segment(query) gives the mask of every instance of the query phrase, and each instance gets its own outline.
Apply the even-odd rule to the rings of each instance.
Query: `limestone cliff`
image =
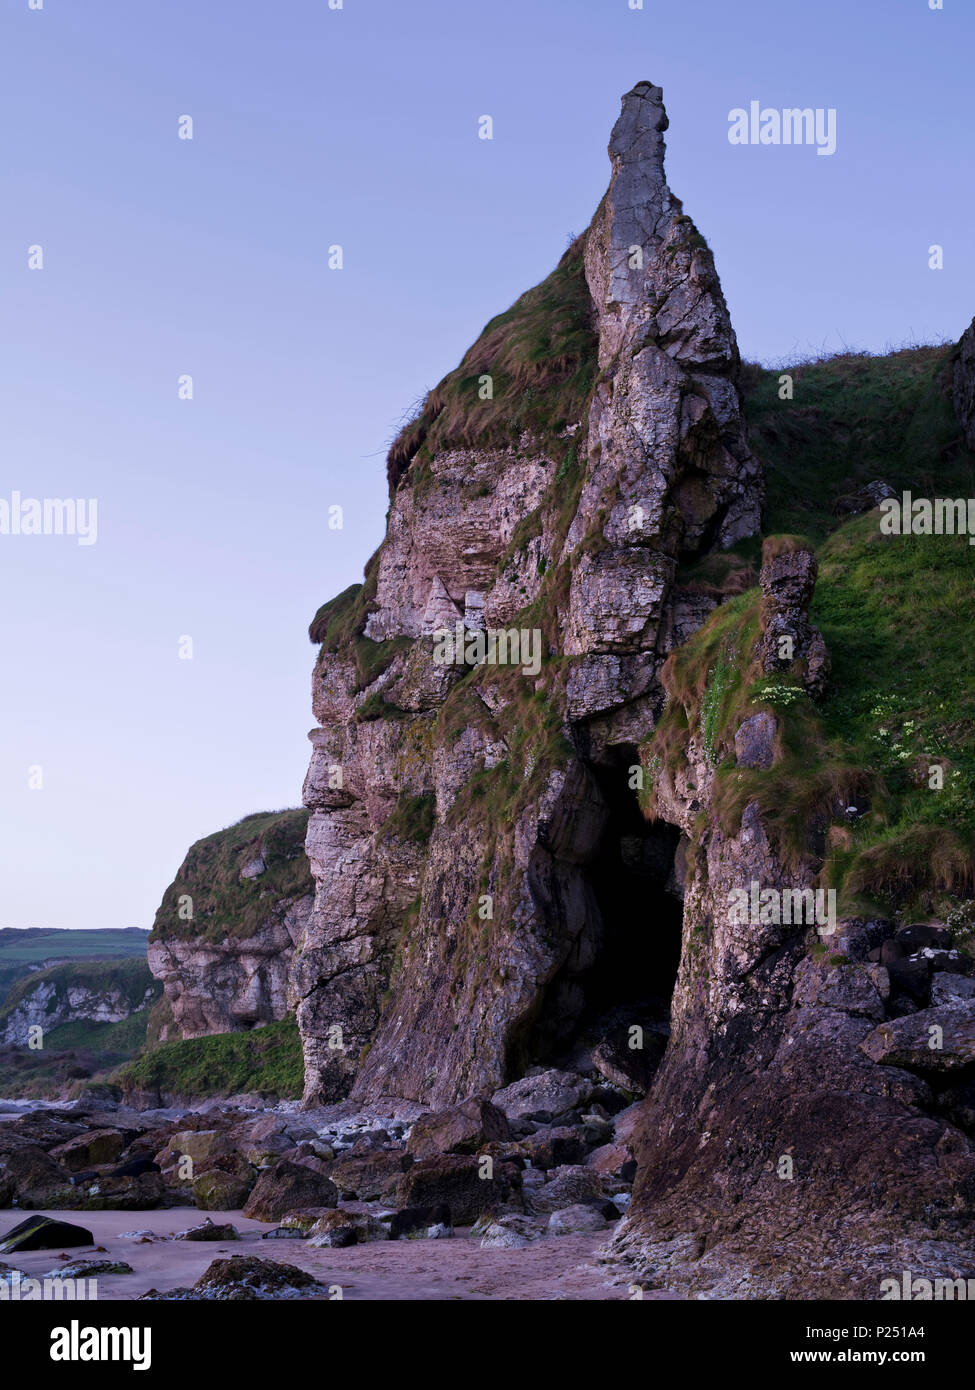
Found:
[[[965,1091],[973,1057],[971,962],[943,926],[902,926],[898,915],[843,916],[825,885],[837,881],[829,847],[849,862],[855,840],[842,823],[862,819],[862,840],[884,791],[872,767],[830,763],[817,745],[818,713],[802,693],[821,694],[829,667],[822,636],[807,620],[816,581],[816,558],[795,541],[767,541],[759,589],[728,606],[671,658],[664,673],[670,705],[642,754],[652,778],[649,812],[681,830],[685,843],[683,948],[671,1009],[672,1037],[642,1116],[634,1203],[617,1246],[632,1255],[648,1284],[717,1297],[879,1297],[880,1281],[900,1268],[971,1268],[967,1247],[975,1205],[975,1152]],[[766,681],[780,635],[791,636],[796,658],[783,685]],[[917,873],[928,893],[963,885],[935,864]],[[785,908],[802,893],[820,909],[798,918]],[[732,653],[738,668],[723,687],[714,678]],[[956,1027],[969,1037],[969,1045],[933,1041]],[[764,708],[752,714],[744,692],[758,689]],[[932,1043],[898,1051],[897,1042],[907,1036]],[[755,899],[744,912],[732,909],[743,890]]]
[[[246,1030],[283,1018],[287,1012],[287,981],[295,942],[303,930],[312,904],[312,886],[303,849],[307,817],[302,811],[250,815],[236,825],[194,843],[160,904],[148,945],[149,967],[164,986],[164,997],[154,1014],[151,1042]]]
[[[810,370],[803,404],[767,406],[761,425],[777,513],[824,537],[828,579],[809,540],[781,533],[758,545],[767,485],[746,434],[737,346],[709,248],[665,182],[662,92],[644,82],[627,94],[610,142],[611,184],[591,224],[547,279],[492,322],[396,440],[388,457],[391,503],[386,538],[357,585],[322,607],[314,620],[313,751],[304,791],[315,899],[293,959],[288,988],[304,1042],[306,1103],[403,1097],[435,1108],[496,1091],[539,1064],[595,1075],[649,1098],[631,1132],[640,1163],[632,1206],[616,1248],[642,1282],[715,1297],[878,1296],[879,1280],[906,1268],[973,1273],[967,1245],[975,1207],[972,960],[965,950],[975,876],[970,712],[957,634],[971,584],[965,545],[878,546],[877,500],[936,468],[958,490],[972,466],[948,399],[940,349],[883,362],[876,419],[854,393],[873,369],[859,359],[840,360],[816,409],[818,377]],[[944,798],[927,797],[934,748],[942,749],[951,783]],[[891,470],[880,481],[850,444],[850,431]],[[953,379],[959,418],[966,414],[965,355]],[[922,664],[942,699],[936,707],[911,674]],[[648,1051],[638,1068],[620,1038]],[[933,1060],[922,1039],[942,1039]]]
[[[747,445],[736,381],[738,350],[709,248],[665,182],[663,133],[667,125],[660,89],[643,82],[627,95],[610,143],[612,183],[588,231],[566,252],[554,275],[489,324],[457,370],[438,386],[390,452],[391,507],[387,535],[359,590],[348,591],[319,612],[311,633],[322,645],[314,676],[314,749],[303,796],[311,811],[306,846],[318,892],[290,982],[305,1047],[307,1100],[399,1095],[433,1104],[501,1086],[526,1060],[570,1045],[589,1007],[585,985],[607,944],[606,903],[618,886],[598,860],[604,827],[633,814],[626,778],[662,704],[659,668],[670,647],[697,626],[717,600],[681,591],[678,565],[757,531],[763,498],[761,472]],[[433,634],[459,631],[537,634],[538,662],[437,664]],[[634,827],[634,885],[655,854],[642,823]]]

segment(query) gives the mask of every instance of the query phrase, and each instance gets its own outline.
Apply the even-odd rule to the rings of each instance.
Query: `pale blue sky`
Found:
[[[307,756],[312,652],[304,630],[318,605],[359,576],[385,525],[384,448],[407,406],[451,368],[487,320],[553,267],[571,234],[586,226],[609,178],[606,144],[623,92],[645,78],[662,85],[670,115],[668,180],[714,249],[744,355],[766,360],[812,351],[957,337],[975,312],[970,93],[975,20],[969,0],[921,1],[646,0],[641,12],[622,0],[348,0],[335,12],[322,0],[137,0],[4,0],[0,17],[2,390],[0,495],[98,498],[98,544],[80,548],[71,537],[0,537],[0,641],[4,655],[0,758],[0,926],[145,926],[190,842],[254,810],[297,804]],[[754,99],[768,106],[836,107],[838,152],[729,145],[727,112]],[[342,243],[345,269],[327,270],[326,247]],[[179,374],[194,375],[195,400],[177,400]],[[927,269],[929,244],[945,246],[945,270]],[[27,270],[27,247],[43,246],[44,270]],[[329,505],[344,506],[344,530],[327,529]],[[481,114],[494,117],[494,141],[476,138]],[[193,142],[176,139],[182,114],[194,118]],[[28,767],[42,765],[44,789],[28,790]],[[194,660],[177,659],[182,634],[194,638]]]

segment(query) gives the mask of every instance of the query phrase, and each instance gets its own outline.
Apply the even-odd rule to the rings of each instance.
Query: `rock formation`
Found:
[[[607,824],[618,834],[636,809],[626,779],[664,698],[657,674],[668,649],[697,626],[716,601],[681,592],[678,564],[755,532],[760,524],[763,479],[746,441],[736,381],[738,351],[710,251],[666,183],[663,166],[666,119],[659,88],[643,82],[627,95],[610,143],[612,182],[589,230],[569,249],[555,274],[493,323],[390,451],[391,508],[386,538],[359,591],[348,591],[319,613],[311,634],[323,644],[314,675],[315,745],[303,796],[312,813],[306,842],[318,893],[291,980],[304,1045],[307,1101],[395,1094],[438,1105],[501,1086],[528,1060],[568,1045],[585,1021],[586,990],[609,935],[593,877],[613,877],[598,861]],[[490,634],[514,628],[538,642],[540,660],[475,665],[437,663],[434,633]],[[670,870],[655,863],[655,834],[634,816],[630,887]],[[548,403],[532,416],[525,399]]]
[[[973,325],[957,349],[929,349],[811,366],[801,383],[812,404],[768,408],[772,373],[749,368],[752,425],[759,383],[767,402],[753,434],[769,461],[768,511],[782,524],[761,540],[766,479],[746,435],[738,349],[709,248],[666,185],[661,90],[643,82],[627,94],[610,142],[611,183],[591,223],[547,278],[491,322],[390,448],[388,533],[363,578],[318,610],[306,810],[256,815],[193,845],[158,912],[148,958],[166,988],[154,1035],[174,1039],[277,1025],[250,1037],[153,1051],[116,1076],[127,1100],[153,1107],[171,1099],[154,1064],[196,1052],[194,1085],[222,1051],[273,1053],[273,1086],[247,1061],[229,1071],[238,1100],[197,1114],[138,1116],[96,1092],[72,1111],[28,1114],[0,1126],[0,1203],[82,1210],[189,1204],[281,1224],[264,1235],[328,1248],[470,1228],[485,1249],[519,1250],[538,1239],[606,1232],[606,1270],[618,1283],[712,1299],[880,1298],[885,1281],[974,1279],[975,1159],[975,756],[965,681],[970,563],[966,537],[883,534],[876,505],[935,468],[955,492],[971,477]],[[305,1058],[303,1110],[253,1114],[253,1095],[297,1094],[299,1072],[293,1009]],[[844,472],[821,457],[853,439],[867,455]],[[234,1298],[267,1271],[218,1278]],[[234,1239],[234,1228],[202,1226],[185,1239]],[[808,467],[810,494],[782,499]],[[173,1297],[217,1297],[205,1280]]]
[[[618,1246],[646,1276],[646,1284],[715,1298],[772,1297],[878,1298],[881,1281],[903,1269],[972,1270],[968,1238],[975,1207],[975,1144],[959,1127],[949,1079],[964,1088],[975,1053],[963,1040],[975,1019],[966,978],[946,1006],[936,984],[972,967],[942,928],[901,927],[889,920],[788,914],[779,908],[789,894],[819,892],[824,823],[841,819],[859,775],[850,769],[851,790],[800,825],[796,844],[776,825],[771,795],[738,775],[742,789],[731,802],[717,769],[733,751],[739,768],[773,769],[783,755],[768,713],[709,735],[704,728],[703,700],[681,693],[680,673],[668,669],[664,679],[676,697],[667,719],[682,729],[679,748],[662,759],[654,781],[654,813],[686,836],[683,951],[672,1003],[670,1044],[640,1120],[636,1150],[639,1164],[633,1202]],[[759,635],[752,654],[756,673],[777,669],[769,657],[783,632],[795,639],[794,673],[815,694],[825,681],[825,645],[807,618],[817,571],[809,550],[767,542],[760,580]],[[770,895],[758,912],[731,911],[737,895],[754,887]],[[759,718],[770,724],[763,741],[752,727]],[[655,743],[668,744],[663,723]],[[932,1046],[920,1056],[921,1036]]]
[[[962,425],[968,447],[975,451],[975,319],[962,336],[955,352],[952,373],[953,400],[957,416]]]
[[[288,1011],[287,986],[294,943],[302,933],[312,905],[312,886],[302,846],[307,817],[301,811],[251,815],[231,828],[194,843],[163,899],[148,944],[149,967],[164,986],[164,997],[155,1012],[151,1033],[160,1041],[245,1030],[284,1018]]]
[[[757,589],[714,558],[760,531],[764,478],[747,442],[739,392],[737,347],[709,248],[665,183],[661,89],[642,82],[627,95],[610,143],[612,183],[591,224],[548,279],[493,321],[393,444],[388,463],[391,503],[386,537],[364,577],[315,615],[312,756],[304,790],[315,901],[294,959],[289,986],[304,1044],[307,1104],[403,1097],[438,1110],[486,1096],[507,1115],[505,1093],[536,1075],[606,1077],[605,1096],[650,1093],[624,1132],[602,1113],[558,1115],[533,1099],[520,1146],[567,1165],[565,1202],[595,1201],[599,1174],[624,1174],[634,1148],[640,1164],[632,1205],[615,1249],[642,1282],[715,1297],[878,1297],[879,1281],[906,1268],[972,1273],[966,1242],[975,1203],[975,1147],[970,1136],[971,997],[935,986],[939,973],[971,973],[963,952],[952,966],[913,950],[895,919],[790,915],[828,902],[823,845],[839,842],[877,789],[869,768],[797,766],[803,794],[789,802],[783,714],[827,689],[830,654],[811,616],[817,557],[794,536],[767,540]],[[424,1201],[440,1200],[439,1182],[464,1182],[472,1157],[424,1158]],[[949,838],[947,881],[970,879],[970,862]],[[949,1041],[934,1065],[920,1050],[926,1023]],[[721,583],[683,581],[709,564]],[[590,1171],[570,1170],[596,1141]],[[501,1226],[494,1237],[517,1243],[521,1232]],[[763,911],[732,911],[743,894]]]

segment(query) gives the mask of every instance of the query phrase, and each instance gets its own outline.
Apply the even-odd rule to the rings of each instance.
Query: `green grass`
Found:
[[[334,651],[354,636],[357,629],[355,625],[359,614],[359,601],[364,587],[363,583],[353,583],[318,609],[309,627],[310,640],[324,645],[326,650]]]
[[[435,797],[431,794],[412,796],[401,794],[398,799],[397,807],[382,825],[378,833],[380,839],[397,838],[422,845],[428,842],[432,833],[435,817]]]
[[[82,1020],[63,1024],[45,1034],[45,1048],[64,1051],[71,1050],[113,1054],[118,1058],[132,1056],[146,1045],[146,1032],[150,1011],[148,1007],[132,1013],[127,1019],[116,1022],[97,1022]]]
[[[220,1034],[162,1044],[113,1074],[111,1081],[128,1089],[159,1090],[186,1097],[220,1096],[254,1091],[292,1100],[302,1095],[304,1074],[300,1038],[294,1017],[288,1018],[248,1032]]]
[[[217,941],[227,937],[244,940],[254,935],[282,904],[315,891],[304,849],[308,811],[299,809],[255,814],[192,845],[173,883],[167,888],[155,918],[151,939],[179,938]],[[267,867],[258,878],[241,879],[240,870],[260,853]],[[180,918],[180,899],[186,895],[192,900],[192,920]]]
[[[830,684],[821,704],[807,698],[789,672],[769,680],[749,658],[758,632],[759,594],[757,587],[719,607],[704,626],[667,661],[663,674],[669,702],[657,730],[642,752],[645,767],[655,770],[680,764],[691,732],[697,729],[716,769],[715,805],[725,830],[733,830],[747,801],[758,800],[784,862],[815,861],[825,851],[823,881],[839,890],[843,911],[945,912],[975,889],[975,650],[969,636],[975,585],[975,553],[965,537],[884,537],[876,510],[839,526],[820,549],[820,573],[811,615],[823,633],[833,661]],[[770,770],[738,769],[734,759],[733,734],[743,718],[761,708],[772,709],[780,722],[779,759]],[[932,765],[944,768],[944,789],[928,785]],[[645,811],[656,813],[652,792],[644,798]],[[845,815],[849,804],[858,807],[856,818]]]
[[[673,770],[684,757],[690,728],[698,728],[710,764],[718,765],[732,753],[735,728],[749,709],[749,677],[756,678],[752,653],[760,632],[758,590],[753,588],[719,606],[689,641],[673,652],[660,673],[667,697],[665,708],[653,736],[646,746],[646,757]]]
[[[413,462],[413,486],[422,485],[434,454],[444,450],[516,443],[524,430],[541,439],[557,435],[567,425],[584,419],[584,406],[596,376],[598,341],[584,269],[584,237],[579,238],[567,249],[554,272],[489,322],[457,367],[430,392],[415,418],[402,429],[388,452],[388,476],[392,493]],[[492,377],[493,398],[481,400],[479,391],[482,376]]]
[[[881,537],[875,514],[848,523],[823,549],[813,616],[825,635],[833,661],[833,677],[822,711],[825,736],[844,745],[850,756],[882,777],[891,801],[888,807],[873,811],[856,834],[861,853],[848,869],[852,888],[887,898],[899,887],[906,891],[932,882],[946,888],[971,889],[975,830],[975,648],[970,635],[975,582],[975,552],[964,536]],[[931,765],[943,767],[943,789],[928,785]]]
[[[883,479],[899,492],[908,487],[918,496],[975,496],[975,464],[965,447],[949,394],[946,370],[952,346],[910,348],[883,356],[848,354],[774,371],[747,365],[743,373],[744,401],[752,448],[765,465],[767,486],[766,533],[801,532],[821,543],[843,521],[834,509],[838,501],[874,479]],[[794,399],[779,400],[779,377],[785,372],[793,377]]]
[[[340,653],[354,662],[357,674],[354,688],[358,693],[370,685],[388,668],[398,653],[409,649],[413,639],[401,637],[379,642],[366,638],[363,633],[368,617],[374,609],[380,551],[377,551],[365,567],[364,583],[351,585],[319,608],[309,627],[309,639],[320,645],[320,655]]]
[[[726,721],[726,709],[730,695],[738,683],[737,677],[740,670],[740,663],[729,657],[727,650],[723,645],[717,653],[714,664],[710,669],[701,702],[701,725],[705,752],[712,763],[718,760],[718,740],[719,730]]]

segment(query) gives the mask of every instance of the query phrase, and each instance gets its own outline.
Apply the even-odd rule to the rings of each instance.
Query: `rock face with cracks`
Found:
[[[400,1095],[439,1107],[515,1079],[539,1038],[553,1046],[570,1035],[585,1003],[578,981],[599,952],[604,927],[587,874],[609,813],[599,778],[633,759],[633,747],[652,729],[662,696],[656,673],[677,631],[691,631],[709,610],[689,605],[677,582],[678,563],[757,531],[763,498],[761,471],[747,444],[736,382],[738,351],[710,251],[666,183],[663,166],[666,119],[660,89],[643,82],[627,95],[610,143],[612,183],[587,233],[567,252],[558,271],[580,314],[573,362],[590,384],[573,418],[544,417],[512,438],[479,428],[477,383],[443,384],[412,438],[426,441],[395,468],[387,536],[358,595],[327,607],[314,627],[323,647],[315,670],[313,752],[303,795],[311,811],[306,846],[318,892],[292,971],[291,993],[304,1043],[307,1102]],[[465,359],[490,377],[520,331],[553,342],[542,285],[493,323]],[[525,631],[537,645],[517,663],[448,664],[434,660],[434,633]],[[562,356],[551,364],[549,394],[561,391]],[[360,607],[339,640],[343,601]],[[451,425],[460,407],[447,388],[463,393],[467,424]]]
[[[954,355],[952,380],[953,400],[957,416],[962,425],[969,448],[975,450],[975,319],[961,337]]]
[[[573,1203],[586,1205],[606,1177],[638,1164],[635,1187],[613,1250],[641,1283],[707,1297],[879,1297],[881,1282],[907,1268],[974,1275],[975,1145],[961,1124],[972,1111],[970,1003],[937,983],[947,976],[896,943],[895,923],[849,919],[816,925],[734,915],[728,904],[753,882],[782,894],[816,890],[823,857],[817,849],[787,854],[756,797],[731,810],[715,750],[714,711],[688,705],[674,760],[640,760],[674,695],[662,669],[731,593],[682,587],[680,570],[759,532],[764,480],[748,443],[739,396],[737,346],[709,248],[666,183],[661,89],[642,82],[627,94],[610,142],[611,184],[591,223],[546,281],[489,324],[456,371],[438,386],[390,450],[391,503],[386,538],[358,585],[324,606],[314,620],[313,749],[304,791],[315,902],[290,969],[289,994],[303,1039],[307,1105],[401,1097],[440,1112],[488,1095],[518,1133],[520,1154],[545,1151],[547,1164],[575,1163],[582,1153],[548,1153],[556,1135],[599,1145]],[[830,680],[827,646],[808,616],[818,570],[811,550],[790,540],[763,554],[755,645],[739,655],[771,683],[799,674],[793,699],[819,698]],[[401,1202],[452,1200],[456,1188],[475,1213],[474,1154],[423,1157],[403,1175]],[[782,753],[775,716],[743,718],[721,754],[742,777],[773,768]],[[634,997],[666,993],[663,1013],[646,1004],[653,1064],[625,1066]],[[591,1097],[605,1070],[621,1105],[645,1094],[623,1140]],[[653,823],[631,815],[644,776],[652,782]],[[436,1125],[481,1136],[482,1116],[453,1114]],[[544,1208],[531,1167],[522,1174],[522,1201]],[[923,1054],[931,1026],[946,1041],[937,1062]],[[667,977],[668,901],[679,918]],[[966,400],[961,358],[955,400]]]
[[[251,815],[234,826],[194,843],[164,896],[148,944],[148,967],[163,985],[164,997],[154,1012],[150,1033],[159,1041],[249,1030],[284,1018],[288,1010],[288,984],[295,942],[303,933],[314,901],[303,846],[307,817],[300,811]]]

